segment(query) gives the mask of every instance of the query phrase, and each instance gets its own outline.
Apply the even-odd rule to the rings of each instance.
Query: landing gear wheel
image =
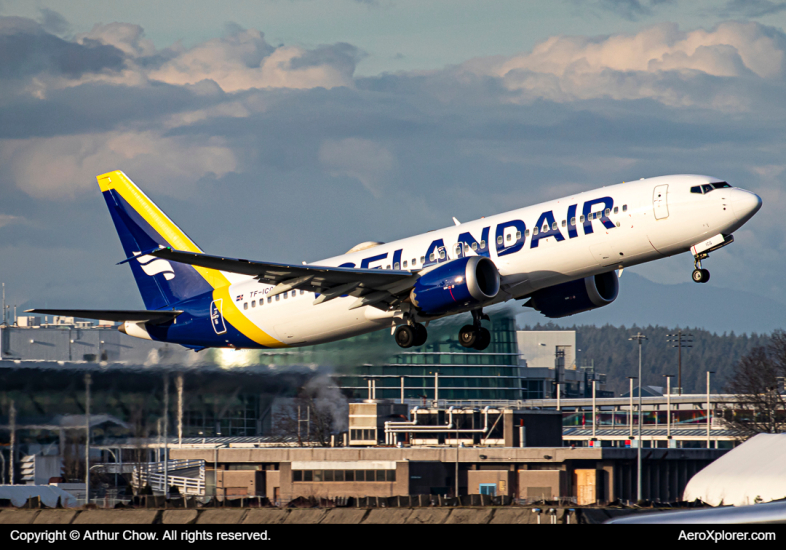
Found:
[[[700,269],[696,268],[692,273],[692,278],[694,282],[701,283],[706,283],[710,278],[710,272],[705,269]]]
[[[489,345],[491,341],[491,335],[489,331],[485,328],[481,327],[477,332],[477,336],[473,348],[479,351],[485,350]]]
[[[415,341],[416,337],[415,329],[407,325],[399,326],[395,332],[394,337],[397,344],[402,348],[409,348],[413,346]]]
[[[418,323],[414,325],[415,336],[413,346],[418,347],[423,345],[426,343],[428,336],[427,328],[423,325]]]
[[[459,332],[459,342],[463,347],[472,348],[475,344],[478,338],[478,330],[475,326],[471,325],[464,325]]]

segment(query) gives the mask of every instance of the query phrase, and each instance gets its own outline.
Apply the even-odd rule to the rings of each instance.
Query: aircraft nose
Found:
[[[731,199],[732,208],[735,214],[738,218],[746,220],[751,218],[762,206],[762,201],[760,197],[754,193],[743,190],[736,190]]]

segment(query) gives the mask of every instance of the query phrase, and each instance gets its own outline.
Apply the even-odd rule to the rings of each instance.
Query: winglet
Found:
[[[452,219],[456,226],[460,225],[461,223],[456,217],[452,217]]]

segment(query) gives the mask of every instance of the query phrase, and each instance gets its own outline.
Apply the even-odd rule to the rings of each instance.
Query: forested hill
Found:
[[[635,341],[628,341],[629,337],[639,331],[649,338],[642,343],[642,376],[644,385],[665,386],[666,381],[662,374],[678,374],[678,351],[668,340],[667,334],[675,333],[676,329],[659,326],[631,327],[606,325],[601,327],[586,325],[567,327],[549,324],[525,326],[523,330],[576,330],[579,365],[589,364],[594,360],[596,372],[607,374],[607,389],[618,395],[628,391],[628,376],[636,376],[638,369],[638,347]],[[683,334],[693,334],[693,347],[682,350],[683,393],[706,392],[706,371],[714,371],[711,384],[713,392],[722,391],[738,359],[754,347],[768,344],[769,334],[736,335],[732,333],[719,335],[700,329],[683,328]],[[676,386],[678,381],[674,378],[671,385]]]

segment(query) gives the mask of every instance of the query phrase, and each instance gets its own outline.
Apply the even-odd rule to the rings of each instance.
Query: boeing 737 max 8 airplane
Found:
[[[713,251],[734,242],[732,234],[761,209],[761,197],[715,178],[697,175],[672,175],[613,185],[466,223],[454,221],[456,225],[390,243],[364,242],[343,255],[308,264],[290,265],[206,255],[120,170],[97,177],[127,259],[147,309],[138,311],[33,309],[29,312],[120,321],[120,331],[135,337],[175,343],[198,350],[210,347],[241,348],[274,348],[313,345],[389,328],[402,348],[425,344],[428,321],[449,315],[471,313],[473,321],[458,332],[461,345],[480,350],[487,348],[491,335],[481,324],[486,306],[517,299],[553,319],[608,305],[616,299],[619,289],[617,270],[689,251],[694,257],[693,281],[705,283],[710,273],[700,264]]]

